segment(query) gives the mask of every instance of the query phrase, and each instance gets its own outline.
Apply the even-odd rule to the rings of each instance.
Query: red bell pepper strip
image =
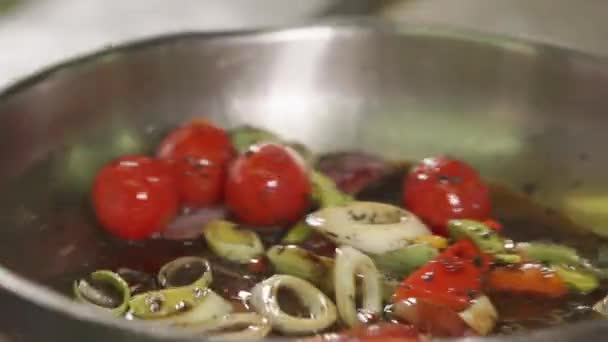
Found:
[[[434,304],[446,306],[455,311],[461,311],[467,308],[471,300],[478,296],[482,288],[482,276],[490,269],[491,257],[480,252],[476,246],[469,240],[461,240],[447,249],[435,259],[413,273],[403,281],[396,291],[393,298],[395,302],[411,298],[423,299]]]

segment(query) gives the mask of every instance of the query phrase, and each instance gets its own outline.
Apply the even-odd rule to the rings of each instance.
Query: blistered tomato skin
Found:
[[[217,204],[222,199],[228,164],[234,156],[234,149],[226,132],[222,129],[203,121],[196,121],[176,129],[169,134],[160,145],[157,153],[158,157],[171,163],[175,171],[178,191],[181,203],[186,206],[201,207]]]
[[[491,207],[488,188],[475,170],[464,162],[445,157],[425,158],[421,163],[414,167],[406,177],[404,182],[403,201],[405,206],[429,225],[435,234],[447,236],[446,223],[452,219],[469,219],[484,220],[490,217]]]
[[[249,151],[237,158],[230,167],[226,189],[226,204],[230,211],[243,223],[254,225],[282,225],[295,222],[302,216],[310,205],[311,185],[304,165],[294,152],[281,145],[273,144],[253,145]]]
[[[132,240],[144,239],[161,230],[174,218],[178,210],[179,204],[172,171],[170,167],[162,161],[143,156],[125,156],[110,163],[100,170],[95,179],[92,194],[92,200],[97,218],[103,227],[111,233],[123,239]]]

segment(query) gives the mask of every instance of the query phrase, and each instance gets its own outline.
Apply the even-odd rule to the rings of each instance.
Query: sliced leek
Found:
[[[318,206],[322,208],[336,206],[340,206],[352,202],[353,198],[339,190],[333,180],[327,176],[317,171],[312,171],[310,178],[313,186],[312,198]]]
[[[163,266],[159,275],[159,281],[169,287],[161,290],[146,292],[133,297],[129,302],[130,311],[133,316],[144,319],[155,319],[162,318],[186,311],[194,307],[204,300],[208,290],[207,287],[212,281],[212,274],[208,262],[204,259],[196,257],[182,257],[171,262],[167,265]],[[184,286],[174,287],[174,283],[167,279],[167,276],[174,273],[168,269],[182,265],[190,265],[194,263],[194,260],[199,260],[198,263],[203,267],[197,279],[190,284]]]
[[[275,275],[257,284],[252,290],[251,295],[250,302],[257,312],[268,318],[273,328],[285,333],[297,334],[314,333],[321,331],[334,324],[337,318],[337,312],[334,303],[321,291],[307,281],[290,275]],[[279,289],[289,289],[309,311],[311,316],[305,318],[291,315],[282,310],[278,299]]]
[[[293,245],[287,246],[276,245],[268,250],[267,255],[277,274],[282,274],[291,275],[308,281],[320,288],[326,293],[333,292],[333,282],[331,282],[333,269],[333,259],[315,255],[310,251]]]
[[[342,246],[336,250],[336,256],[334,270],[334,278],[336,302],[339,314],[342,322],[349,326],[353,326],[359,323],[357,316],[358,310],[355,301],[357,293],[355,277],[361,275],[362,285],[361,295],[362,301],[362,307],[359,309],[366,314],[376,315],[382,312],[382,289],[380,281],[381,276],[371,258],[364,254],[349,246]]]
[[[77,280],[74,284],[73,288],[76,298],[81,301],[109,310],[118,315],[122,314],[127,310],[129,301],[131,298],[131,294],[128,283],[121,277],[117,274],[106,270],[94,271],[90,276],[90,280],[84,279]],[[116,292],[115,296],[109,292]]]
[[[264,254],[264,247],[259,237],[254,231],[238,229],[236,224],[228,221],[221,220],[217,220],[209,223],[204,227],[203,232],[204,237],[210,249],[217,255],[230,261],[240,263],[247,263],[252,259]]]

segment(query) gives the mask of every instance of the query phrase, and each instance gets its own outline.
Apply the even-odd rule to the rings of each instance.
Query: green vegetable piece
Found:
[[[495,254],[494,256],[494,260],[501,263],[506,264],[517,264],[522,262],[522,259],[520,255],[514,254]]]
[[[129,301],[131,299],[131,295],[128,283],[121,277],[117,274],[106,270],[94,271],[90,276],[90,281],[83,279],[75,281],[73,287],[74,294],[78,300],[106,309],[111,310],[114,314],[119,315],[123,313],[127,310]]]
[[[252,259],[259,256],[264,253],[264,247],[259,237],[254,231],[248,230],[238,229],[236,224],[228,221],[220,220],[215,220],[207,224],[203,229],[203,235],[210,249],[217,255],[230,261],[240,263],[247,263]]]
[[[281,138],[272,133],[268,131],[250,126],[245,125],[235,129],[230,132],[230,137],[233,145],[238,152],[243,153],[247,151],[251,145],[253,145],[264,142],[281,142]]]
[[[584,260],[580,257],[575,249],[565,246],[552,243],[538,242],[531,242],[529,243],[521,243],[517,244],[517,250],[529,258],[540,262],[566,264],[577,266],[583,264]]]
[[[292,245],[286,246],[276,245],[268,250],[267,255],[277,274],[284,274],[293,276],[304,279],[323,289],[327,289],[328,284],[325,278],[331,278],[331,274],[333,266],[333,260],[329,258],[323,258],[305,249]]]
[[[353,201],[353,198],[339,190],[332,179],[317,171],[312,171],[311,176],[311,180],[313,187],[312,199],[322,208],[345,205]]]
[[[571,267],[556,264],[552,264],[551,267],[562,280],[572,289],[577,292],[581,294],[588,294],[597,289],[599,285],[599,281],[596,276],[590,273]]]
[[[158,319],[173,315],[189,309],[199,304],[206,295],[207,287],[185,286],[184,287],[172,288],[156,291],[152,291],[134,296],[129,303],[130,309],[134,316],[143,319]]]
[[[132,298],[129,303],[130,309],[134,316],[143,319],[159,319],[189,310],[202,302],[205,298],[209,290],[208,287],[212,280],[211,270],[206,268],[200,277],[191,284],[184,286],[167,288],[162,290],[152,291],[137,295]],[[166,265],[172,265],[185,264],[178,261],[173,261]],[[158,278],[162,278],[171,272],[164,267],[164,275]],[[208,263],[204,261],[205,266],[208,267]],[[179,259],[190,258],[194,257],[185,257]],[[167,284],[171,286],[169,281]]]
[[[378,268],[385,272],[387,272],[396,277],[403,277],[422,266],[439,255],[437,249],[425,243],[420,243],[407,246],[396,250],[381,254],[371,256]]]
[[[482,223],[477,221],[464,219],[460,220],[450,220],[448,223],[449,236],[456,240],[469,238],[474,242],[481,251],[487,254],[505,254],[506,252],[504,245],[504,240],[496,231]]]
[[[282,244],[300,244],[307,240],[311,236],[313,231],[314,231],[311,227],[307,225],[305,221],[302,220],[295,224],[282,239]]]

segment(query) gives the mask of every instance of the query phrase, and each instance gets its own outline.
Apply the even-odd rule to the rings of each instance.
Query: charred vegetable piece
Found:
[[[212,280],[212,276],[209,263],[205,259],[194,257],[183,257],[175,260],[162,267],[159,276],[159,283],[170,288],[160,290],[147,292],[133,297],[129,302],[130,310],[135,317],[146,319],[155,319],[162,318],[186,311],[198,305],[205,297],[208,291],[208,287]],[[177,286],[185,283],[189,285]]]
[[[381,270],[388,272],[395,276],[400,277],[406,276],[416,269],[422,266],[439,255],[437,249],[425,243],[419,243],[407,246],[400,249],[382,254],[372,256],[375,263]]]
[[[210,249],[217,255],[230,261],[244,264],[249,262],[250,260],[263,254],[264,252],[264,247],[259,237],[254,231],[250,230],[238,229],[236,224],[228,221],[221,220],[217,220],[211,222],[204,227],[203,232],[204,237]]]
[[[560,297],[565,296],[568,292],[566,284],[562,278],[553,269],[537,264],[523,264],[496,268],[489,272],[486,280],[486,284],[489,289],[493,291],[504,292],[522,293],[550,297]]]
[[[251,296],[250,303],[259,313],[268,318],[272,326],[276,329],[284,333],[293,333],[298,334],[319,332],[334,324],[337,318],[337,312],[334,303],[324,294],[314,286],[305,280],[289,275],[275,275],[257,284],[251,291]],[[278,293],[280,289],[290,290],[310,312],[310,315],[306,317],[298,317],[290,314],[281,309]]]
[[[311,182],[313,186],[312,198],[320,208],[339,206],[352,202],[353,198],[339,190],[333,180],[327,176],[317,171],[312,171],[311,176]]]
[[[277,274],[285,274],[295,276],[306,280],[319,287],[326,292],[333,287],[331,282],[327,280],[331,277],[333,269],[333,259],[318,256],[308,250],[295,246],[281,246],[277,245],[269,249],[267,253],[268,258],[272,264]]]
[[[568,287],[578,293],[583,294],[587,294],[592,292],[599,287],[599,280],[592,274],[576,268],[571,266],[555,265],[555,264],[551,266],[555,271],[559,277],[563,280]]]
[[[405,300],[410,298],[425,299],[432,303],[446,306],[457,312],[467,308],[471,299],[476,297],[480,293],[482,285],[482,276],[489,268],[491,257],[479,251],[477,247],[469,240],[462,240],[449,247],[435,259],[408,276],[397,290],[394,296],[394,301]]]
[[[307,240],[312,236],[313,230],[305,221],[300,221],[294,225],[283,238],[282,241],[283,244],[300,244]]]
[[[373,202],[363,202],[355,201],[343,206],[326,208],[307,215],[306,223],[323,234],[331,240],[339,244],[352,246],[366,253],[375,254],[381,254],[399,249],[410,244],[411,240],[431,234],[428,228],[411,213],[401,208],[388,204]]]
[[[115,314],[119,315],[123,313],[127,310],[129,301],[131,297],[129,286],[125,280],[117,274],[113,272],[105,270],[100,270],[92,273],[88,279],[82,279],[75,282],[73,288],[76,298],[84,302],[106,309],[110,310]]]
[[[465,310],[459,313],[459,315],[474,331],[480,335],[488,335],[493,329],[498,318],[498,314],[494,306],[488,297],[482,295],[472,301],[471,306]]]
[[[232,143],[235,148],[238,152],[243,153],[247,151],[250,146],[260,143],[265,142],[280,142],[283,140],[276,135],[266,130],[246,125],[234,129],[229,132]]]

